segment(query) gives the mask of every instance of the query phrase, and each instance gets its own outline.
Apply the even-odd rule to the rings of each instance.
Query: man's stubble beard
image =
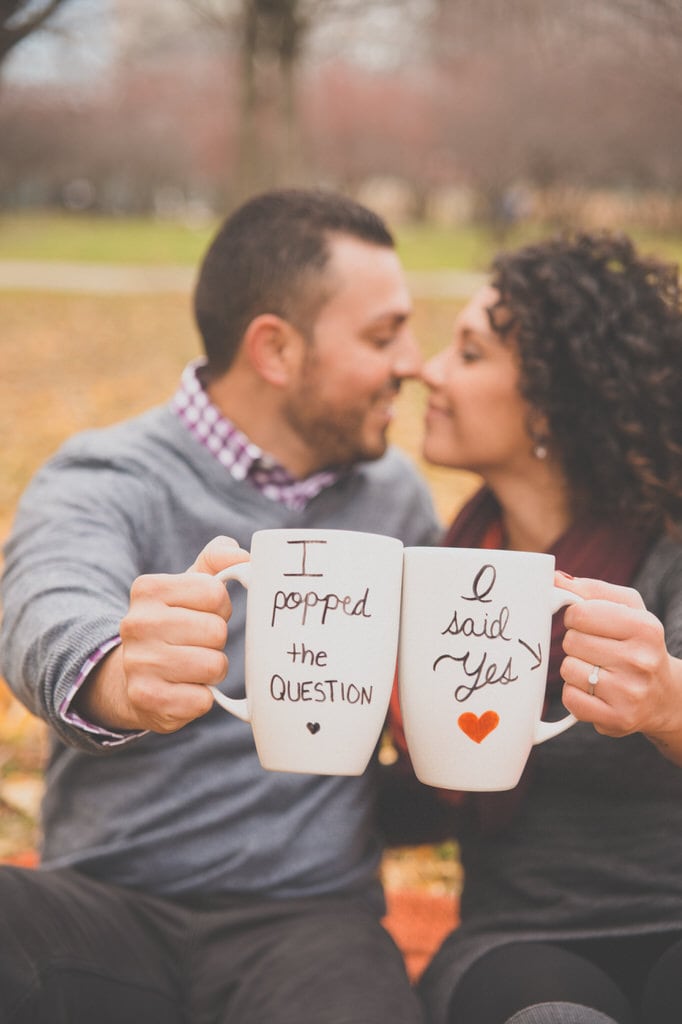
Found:
[[[364,439],[363,429],[369,408],[366,400],[361,408],[346,407],[342,410],[331,411],[319,398],[318,373],[315,356],[311,351],[303,367],[300,385],[297,393],[284,408],[285,420],[294,433],[303,441],[315,456],[315,460],[320,469],[327,468],[344,467],[360,461],[368,461],[380,458],[385,452],[388,444],[386,432],[378,436],[376,443],[369,443]]]

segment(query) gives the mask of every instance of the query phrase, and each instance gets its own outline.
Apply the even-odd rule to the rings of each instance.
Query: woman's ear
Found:
[[[252,320],[248,326],[244,336],[242,348],[254,371],[264,380],[275,387],[286,387],[290,381],[293,373],[297,371],[301,363],[306,343],[300,332],[287,321],[273,314],[262,314]]]

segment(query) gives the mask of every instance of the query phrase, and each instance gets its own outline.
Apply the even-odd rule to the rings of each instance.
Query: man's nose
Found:
[[[401,379],[417,377],[422,371],[423,360],[419,344],[411,330],[406,330],[397,349],[393,368],[395,376]]]

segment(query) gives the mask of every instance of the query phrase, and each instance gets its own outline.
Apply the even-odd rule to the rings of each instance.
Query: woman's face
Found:
[[[497,291],[488,285],[476,293],[456,318],[452,343],[426,363],[421,377],[431,393],[425,419],[424,456],[431,463],[469,470],[487,478],[497,472],[521,468],[532,458],[533,445],[527,427],[529,408],[518,389],[519,375],[517,349],[511,337],[503,338],[492,329],[486,310],[499,299]]]

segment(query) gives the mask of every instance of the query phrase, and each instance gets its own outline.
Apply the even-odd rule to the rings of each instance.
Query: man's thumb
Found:
[[[202,550],[187,571],[205,573],[214,575],[221,570],[239,562],[248,561],[249,553],[239,547],[238,542],[228,536],[216,536]]]

